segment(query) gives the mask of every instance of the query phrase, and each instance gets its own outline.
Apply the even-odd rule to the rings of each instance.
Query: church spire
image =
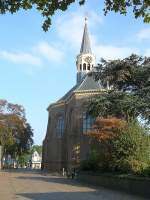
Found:
[[[87,18],[85,18],[85,24],[83,36],[82,41],[80,52],[81,53],[85,54],[88,53],[92,54],[90,42],[88,30],[87,23]]]
[[[87,22],[87,18],[85,18],[85,23],[83,37],[81,46],[80,53],[77,57],[77,63],[76,61],[77,69],[77,83],[80,83],[86,75],[87,74],[92,71],[94,66],[95,66],[95,56],[92,54],[90,42],[88,31]]]

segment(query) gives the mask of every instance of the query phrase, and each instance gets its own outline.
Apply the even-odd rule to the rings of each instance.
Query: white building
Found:
[[[33,155],[32,153],[31,165],[32,169],[41,169],[41,162],[42,158],[41,157],[37,151],[34,151]]]

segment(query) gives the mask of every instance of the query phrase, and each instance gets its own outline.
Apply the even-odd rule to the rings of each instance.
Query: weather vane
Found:
[[[86,12],[85,15],[85,23],[87,23],[88,19],[88,12]]]

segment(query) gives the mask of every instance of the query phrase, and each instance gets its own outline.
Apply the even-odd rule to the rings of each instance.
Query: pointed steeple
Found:
[[[88,30],[87,23],[87,18],[85,18],[85,24],[84,31],[83,35],[81,48],[80,51],[81,55],[83,53],[84,54],[88,54],[86,53],[92,54],[90,42]]]
[[[86,75],[87,74],[92,71],[94,66],[95,66],[96,59],[91,50],[90,40],[89,37],[87,23],[87,18],[85,18],[85,24],[83,36],[82,43],[80,51],[80,53],[77,57],[76,63],[77,69],[77,83],[80,83]]]

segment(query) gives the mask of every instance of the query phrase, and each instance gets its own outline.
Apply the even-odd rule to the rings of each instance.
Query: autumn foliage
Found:
[[[118,172],[140,174],[144,173],[144,171],[148,169],[150,165],[149,150],[150,152],[150,139],[148,129],[144,127],[136,120],[130,121],[132,122],[127,122],[124,120],[113,117],[109,117],[105,118],[98,117],[92,130],[86,134],[92,139],[91,142],[92,146],[90,155],[88,160],[84,164],[83,169],[93,170],[97,169],[106,172],[112,172],[116,171]]]
[[[17,157],[15,156],[20,155],[24,152],[28,151],[31,146],[33,142],[33,138],[32,140],[33,135],[33,131],[29,123],[27,123],[27,120],[25,116],[25,111],[23,107],[23,106],[17,104],[9,103],[8,101],[4,100],[0,100],[0,144],[3,148],[3,152],[4,156],[7,156],[9,154],[13,157]]]
[[[87,133],[87,135],[94,138],[99,141],[104,141],[112,138],[116,136],[117,130],[124,128],[126,125],[126,121],[125,121],[121,119],[119,119],[115,117],[106,117],[108,118],[97,117],[97,118],[94,125],[92,130]]]

